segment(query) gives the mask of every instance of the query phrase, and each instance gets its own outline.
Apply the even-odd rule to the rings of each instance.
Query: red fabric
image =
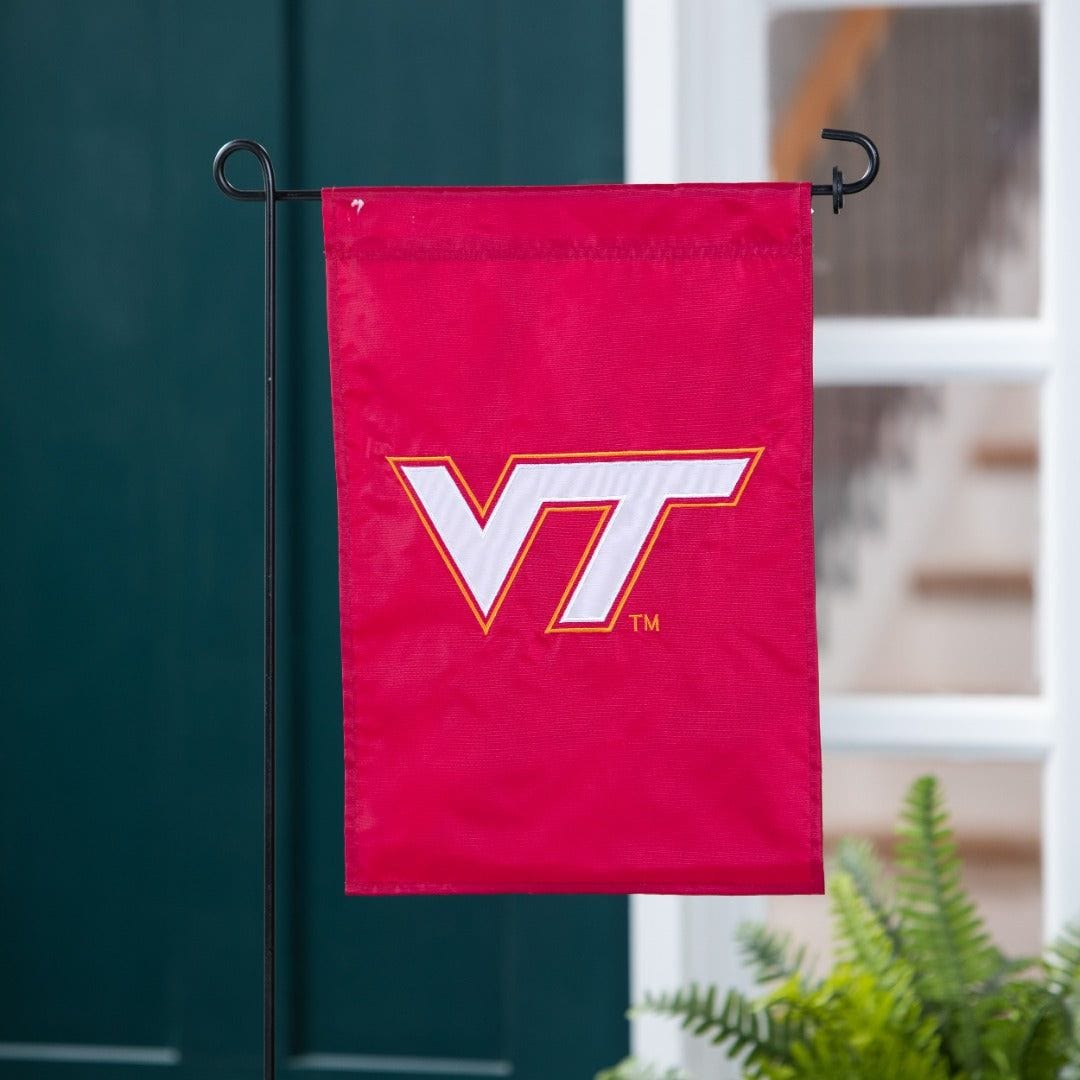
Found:
[[[812,526],[811,216],[807,184],[507,189],[333,189],[323,196],[339,526],[346,786],[346,890],[350,893],[572,892],[775,893],[822,891],[820,779]],[[664,498],[628,574],[619,579],[639,523]],[[503,579],[498,558],[517,551]]]

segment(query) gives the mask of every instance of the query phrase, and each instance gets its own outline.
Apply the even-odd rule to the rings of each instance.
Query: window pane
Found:
[[[866,159],[860,150],[823,142],[817,137],[823,126],[859,129],[875,138],[883,155],[878,182],[837,218],[821,199],[815,217],[815,282],[818,314],[869,315],[970,314],[1020,316],[1037,314],[1039,294],[1039,64],[1037,7],[1019,4],[953,8],[874,8],[786,13],[773,19],[770,32],[770,95],[774,170],[778,179],[828,180],[835,162],[850,179],[862,173]]]
[[[930,773],[939,778],[952,819],[959,854],[964,864],[963,882],[976,902],[999,946],[1012,956],[1037,954],[1041,943],[1040,812],[1040,767],[1037,763],[928,761],[834,754],[825,756],[823,789],[826,856],[829,860],[839,838],[846,836],[868,837],[888,866],[894,855],[894,823],[907,787],[916,777]],[[824,965],[832,956],[829,909],[826,897],[777,897],[768,901],[768,921],[810,945],[810,952]]]
[[[1038,390],[1032,385],[962,384],[914,387],[819,387],[815,392],[815,516],[822,691],[887,692],[1026,693],[1037,690],[1034,650],[1034,585],[1037,550],[1038,436]]]

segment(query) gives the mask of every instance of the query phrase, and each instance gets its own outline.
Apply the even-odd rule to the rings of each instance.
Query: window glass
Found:
[[[838,218],[821,199],[815,215],[815,267],[816,311],[828,315],[951,315],[1026,316],[1037,315],[1039,299],[1039,78],[1038,11],[1034,5],[847,9],[782,13],[770,26],[770,92],[772,157],[776,178],[828,180],[835,162],[849,179],[862,174],[866,158],[858,148],[820,141],[821,127],[856,128],[872,136],[882,151],[882,170],[874,186]]]
[[[1028,693],[1037,690],[1034,632],[1034,594],[1038,533],[1038,390],[1032,385],[966,383],[902,387],[818,387],[815,392],[815,515],[821,679],[824,692]]]

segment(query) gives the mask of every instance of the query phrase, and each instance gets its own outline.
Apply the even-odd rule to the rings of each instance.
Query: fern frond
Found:
[[[1027,956],[1011,958],[998,951],[997,956],[998,969],[985,982],[978,987],[980,993],[991,994],[1011,980],[1026,974],[1031,975],[1034,969],[1040,968],[1040,961],[1038,957]]]
[[[835,859],[835,870],[848,875],[864,903],[872,911],[896,946],[899,942],[899,934],[892,906],[882,890],[883,867],[872,844],[864,838],[845,837],[841,839],[837,847]]]
[[[781,1017],[771,1015],[769,1009],[752,1001],[736,990],[730,990],[719,1007],[717,989],[713,986],[704,991],[693,984],[672,994],[647,995],[642,1007],[637,1010],[670,1017],[679,1021],[684,1029],[699,1037],[708,1037],[715,1045],[725,1045],[729,1058],[740,1058],[749,1075],[754,1075],[758,1065],[764,1062],[785,1062],[789,1060],[792,1042],[801,1034]]]
[[[1027,980],[1008,983],[977,1001],[975,1008],[989,1075],[1014,1080],[1057,1080],[1067,1059],[1069,1019],[1061,1000],[1043,983]]]
[[[736,937],[742,958],[753,973],[756,981],[760,984],[787,979],[801,971],[806,955],[806,947],[795,944],[790,934],[777,931],[759,923],[743,923],[737,928]]]
[[[611,1068],[600,1071],[595,1076],[594,1080],[690,1080],[689,1074],[682,1070],[673,1068],[665,1070],[658,1066],[642,1063],[633,1058],[627,1058]]]
[[[929,1005],[938,1007],[945,1018],[948,1045],[962,1069],[974,1077],[981,1075],[982,1050],[968,992],[992,978],[1001,968],[1001,956],[993,946],[979,914],[960,882],[960,864],[936,778],[925,776],[915,781],[907,794],[898,829],[897,863],[899,870],[897,895],[903,930],[903,952],[916,973],[920,994]]]
[[[853,879],[847,873],[837,871],[830,879],[829,890],[838,955],[841,960],[861,969],[881,980],[888,980],[907,967],[896,957],[896,946],[878,912],[869,905]]]
[[[1054,1001],[1043,1006],[1026,1026],[1026,1030],[1019,1054],[1017,1072],[1019,1080],[1054,1080],[1069,1060],[1068,1043],[1071,1027],[1068,1015],[1061,1003]]]
[[[1068,925],[1047,949],[1044,961],[1047,983],[1053,992],[1066,999],[1073,998],[1080,998],[1080,924]]]
[[[1048,988],[1062,1003],[1066,1011],[1070,1028],[1067,1043],[1068,1064],[1063,1076],[1070,1080],[1080,1080],[1080,924],[1072,924],[1067,926],[1048,948],[1044,958],[1044,969]]]
[[[801,1036],[790,1049],[793,1068],[787,1080],[945,1080],[951,1076],[947,1060],[941,1053],[941,1041],[936,1020],[924,1014],[913,989],[913,976],[906,964],[900,960],[886,977],[875,976],[856,964],[842,963],[835,967],[815,990],[794,996],[788,1003],[790,1019],[801,1022]]]

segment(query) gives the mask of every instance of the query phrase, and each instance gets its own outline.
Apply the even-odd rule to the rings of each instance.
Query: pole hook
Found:
[[[832,196],[834,214],[838,214],[844,203],[844,196],[863,191],[873,183],[877,176],[880,165],[880,156],[876,144],[867,136],[859,132],[841,129],[824,128],[821,134],[822,139],[827,140],[849,142],[859,145],[867,153],[868,163],[865,172],[858,180],[845,183],[842,172],[838,166],[833,167],[831,184],[811,184],[811,196]]]

